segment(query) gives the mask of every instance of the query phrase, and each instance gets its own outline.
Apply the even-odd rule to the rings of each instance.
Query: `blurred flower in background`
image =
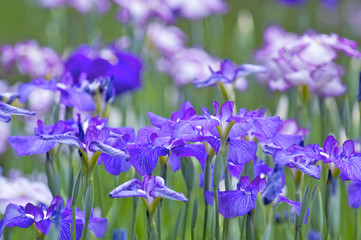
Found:
[[[63,69],[63,64],[60,56],[52,49],[48,47],[42,47],[34,40],[24,42],[20,42],[13,46],[8,45],[4,45],[1,50],[1,63],[5,70],[10,71],[15,67],[16,67],[20,74],[25,75],[32,77],[37,77],[52,78],[62,73]]]
[[[343,52],[350,57],[357,58],[361,56],[357,48],[357,42],[342,38],[335,34],[320,34],[310,31],[300,36],[287,32],[279,26],[272,26],[265,30],[264,37],[265,45],[255,52],[255,60],[265,65],[268,71],[266,74],[259,74],[260,81],[268,84],[271,90],[285,91],[291,88],[305,85],[313,93],[323,97],[329,97],[338,96],[344,94],[346,90],[346,86],[342,82],[342,78],[344,74],[343,67],[333,62],[338,56],[339,51]]]
[[[152,19],[157,19],[162,21],[165,23],[173,23],[178,15],[179,16],[192,20],[198,20],[206,17],[212,14],[224,14],[227,10],[227,4],[222,0],[134,0],[130,1],[126,0],[114,0],[121,8],[118,12],[117,19],[124,23],[132,23],[136,25],[144,25]]]
[[[0,175],[0,213],[4,214],[7,205],[11,203],[20,205],[24,205],[28,203],[32,203],[35,204],[40,201],[46,204],[50,204],[52,199],[52,195],[48,187],[45,183],[38,181],[33,181],[16,173],[13,171],[8,178]]]
[[[57,8],[67,6],[71,7],[78,11],[78,12],[82,14],[86,14],[92,11],[96,11],[98,13],[102,14],[108,11],[111,5],[111,3],[107,0],[39,0],[38,3],[41,6],[45,8]]]

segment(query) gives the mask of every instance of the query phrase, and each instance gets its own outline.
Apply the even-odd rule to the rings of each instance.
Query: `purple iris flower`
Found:
[[[166,126],[164,128],[158,129],[150,127],[144,127],[138,131],[136,143],[127,145],[127,147],[130,156],[129,161],[141,175],[151,174],[155,167],[158,161],[158,158],[162,156],[169,157],[174,170],[178,170],[180,168],[179,157],[185,157],[194,156],[201,162],[205,162],[206,154],[203,144],[188,144],[178,137],[173,136],[174,127]]]
[[[227,59],[224,59],[220,64],[220,68],[218,71],[214,71],[210,66],[211,76],[206,79],[196,79],[193,84],[197,87],[206,87],[214,85],[218,83],[229,84],[235,84],[235,87],[240,91],[245,91],[248,87],[248,83],[245,77],[252,74],[261,73],[266,73],[266,68],[256,65],[249,64],[245,64],[238,66],[234,63]]]
[[[229,119],[235,121],[235,123],[230,132],[230,137],[234,136],[246,136],[250,139],[256,139],[263,142],[268,140],[274,138],[282,123],[280,117],[276,116],[264,116],[265,109],[256,110],[252,111],[248,111],[244,108],[239,110],[238,115],[234,115]]]
[[[89,82],[85,80],[78,84],[75,84],[73,79],[70,74],[66,74],[58,81],[55,79],[48,81],[44,79],[36,79],[28,83],[25,83],[19,86],[18,91],[20,98],[20,102],[25,102],[33,91],[37,89],[41,89],[48,90],[54,92],[60,91],[60,102],[66,106],[71,107],[75,107],[82,111],[91,111],[95,109],[95,105],[92,97],[90,93]]]
[[[311,144],[304,147],[297,145],[293,145],[284,150],[285,149],[274,150],[274,152],[265,152],[274,156],[273,160],[275,164],[284,165],[290,168],[299,170],[310,176],[320,180],[321,172],[321,165],[314,166],[319,159],[320,161],[323,157],[321,153],[322,151],[318,144]]]
[[[203,115],[198,115],[191,118],[191,125],[201,129],[198,137],[198,141],[203,142],[207,142],[217,154],[220,148],[222,139],[228,139],[230,145],[229,150],[229,161],[236,165],[244,165],[255,157],[257,149],[257,143],[254,141],[245,141],[243,137],[247,134],[247,131],[238,124],[232,124],[233,114],[233,102],[227,102],[223,104],[219,110],[219,103],[214,101],[215,115],[210,115],[209,111],[205,108],[203,108]],[[210,149],[208,147],[207,152],[209,153]]]
[[[86,163],[89,167],[93,167],[96,163],[100,154],[103,153],[115,157],[121,161],[126,160],[130,157],[129,156],[126,149],[122,148],[126,145],[120,141],[124,141],[123,137],[130,138],[117,133],[106,127],[106,120],[100,120],[96,117],[82,123],[78,120],[78,131],[71,131],[60,134],[46,135],[41,135],[40,138],[47,141],[69,145],[73,146],[79,149],[85,159]],[[102,158],[102,161],[110,160],[115,161],[113,158]],[[108,167],[110,167],[114,164],[109,164]],[[82,127],[86,127],[85,129]]]
[[[25,207],[13,204],[8,205],[5,211],[4,217],[0,223],[0,237],[5,226],[27,228],[34,224],[37,229],[45,235],[49,233],[50,228],[52,224],[55,224],[55,220],[59,218],[59,240],[71,240],[71,231],[73,223],[72,218],[72,210],[70,207],[70,200],[66,206],[60,197],[56,196],[52,201],[49,207],[40,202],[38,206],[28,203]],[[103,218],[95,218],[92,213],[89,222],[89,229],[99,238],[103,237],[107,224],[107,219]],[[76,239],[80,239],[85,223],[85,212],[75,209]]]
[[[10,122],[11,118],[12,115],[31,116],[35,115],[37,113],[22,109],[18,108],[2,102],[0,100],[0,121],[5,122]]]
[[[335,138],[331,135],[326,138],[323,147],[324,152],[323,157],[323,162],[330,164],[333,169],[335,165],[341,172],[340,177],[345,180],[361,181],[361,154],[355,152],[354,146],[354,142],[352,140],[348,140],[343,143],[342,147],[338,147],[339,144]]]
[[[87,46],[81,46],[71,54],[71,56],[65,61],[65,73],[70,73],[73,79],[75,85],[81,82],[82,79],[86,79],[90,82],[94,81],[97,78],[112,78],[116,96],[123,93],[140,87],[141,85],[140,79],[141,77],[142,64],[140,59],[133,54],[122,52],[114,48],[108,48],[98,51],[96,51]]]
[[[34,129],[35,134],[28,136],[10,136],[8,140],[12,148],[17,152],[18,156],[23,156],[37,154],[41,154],[49,152],[54,146],[56,142],[52,142],[41,139],[40,135],[54,135],[63,134],[71,131],[75,131],[76,123],[74,120],[60,121],[53,125],[45,126],[40,119],[37,123],[38,127]]]
[[[109,195],[112,198],[137,197],[142,197],[146,205],[147,209],[150,213],[154,213],[158,203],[161,198],[167,198],[172,200],[176,200],[180,201],[187,202],[188,200],[184,195],[173,190],[166,186],[163,178],[156,176],[144,175],[142,182],[136,179],[131,180],[124,183],[119,186],[110,192]]]
[[[219,212],[226,218],[231,218],[239,216],[243,216],[255,208],[256,204],[256,200],[258,193],[262,193],[265,189],[267,185],[265,178],[256,177],[251,183],[248,176],[242,176],[237,186],[237,190],[231,191],[219,191]],[[278,202],[286,202],[290,204],[299,214],[301,206],[299,202],[292,201],[280,195]],[[204,194],[206,200],[208,204],[213,205],[214,197],[212,192],[206,191]]]

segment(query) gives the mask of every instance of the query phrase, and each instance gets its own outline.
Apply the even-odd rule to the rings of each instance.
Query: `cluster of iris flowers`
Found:
[[[288,32],[279,26],[273,25],[264,30],[264,45],[254,52],[254,64],[238,64],[228,59],[222,61],[205,52],[198,46],[187,47],[187,35],[179,28],[173,25],[180,16],[192,20],[199,20],[211,14],[224,14],[227,10],[227,4],[220,0],[174,1],[163,0],[151,1],[144,0],[128,1],[114,0],[118,7],[117,20],[138,30],[133,39],[125,37],[102,48],[82,44],[64,58],[50,47],[41,47],[35,40],[1,47],[1,65],[7,73],[18,69],[18,74],[29,77],[31,81],[13,86],[1,86],[5,89],[0,95],[0,120],[9,126],[13,115],[19,115],[28,120],[28,128],[33,128],[33,134],[11,134],[6,140],[19,157],[32,155],[43,156],[45,172],[37,181],[31,181],[17,173],[4,177],[0,166],[0,188],[0,238],[6,239],[11,236],[10,227],[34,228],[38,239],[125,239],[128,234],[131,240],[147,236],[151,240],[171,237],[161,226],[168,220],[174,224],[174,240],[181,232],[182,239],[234,239],[274,239],[278,225],[290,227],[286,232],[298,239],[340,239],[340,211],[347,204],[340,200],[347,187],[348,206],[355,209],[353,238],[357,239],[359,227],[357,210],[361,205],[361,150],[359,140],[349,139],[350,109],[344,110],[345,126],[339,139],[325,131],[321,131],[321,144],[310,142],[313,124],[307,114],[314,114],[312,107],[320,101],[347,93],[347,87],[342,81],[345,71],[337,59],[339,51],[354,59],[361,58],[357,42],[331,34],[320,34],[312,30],[301,34]],[[213,101],[213,109],[197,109],[188,101],[183,101],[178,111],[174,111],[169,118],[148,112],[149,127],[144,124],[123,126],[111,124],[116,99],[141,88],[144,66],[155,56],[155,69],[167,73],[178,87],[190,83],[197,89],[219,86],[223,101]],[[250,85],[246,77],[253,77],[272,91],[289,92],[295,87],[300,111],[296,119],[273,115],[265,108],[250,110],[237,106],[238,91],[246,92]],[[111,1],[97,0],[87,2],[42,0],[38,4],[46,8],[59,8],[69,6],[84,14],[94,11],[103,14],[112,7]],[[131,229],[117,229],[116,218],[129,218],[118,207],[125,202],[115,198],[133,198]],[[114,188],[107,193],[101,188],[100,168],[104,168],[108,175],[114,178]],[[177,218],[175,212],[176,205],[170,205],[174,219],[163,218],[167,199],[183,202]],[[129,41],[144,41],[144,60],[130,51]],[[288,6],[302,5],[306,1],[277,1]],[[334,8],[338,1],[321,1],[323,5]],[[138,199],[142,199],[144,206],[142,214],[138,210]],[[108,207],[101,203],[106,198],[113,203]],[[322,106],[331,111],[332,101]],[[282,97],[279,104],[282,109]]]

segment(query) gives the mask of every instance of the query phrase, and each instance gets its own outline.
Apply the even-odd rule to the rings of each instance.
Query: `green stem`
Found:
[[[188,202],[186,203],[185,214],[183,222],[182,238],[183,240],[185,239],[186,231],[187,224],[188,220],[188,216],[190,201],[191,195],[191,191],[188,190],[187,192],[187,196]]]
[[[98,190],[98,194],[96,195],[98,195],[99,205],[101,211],[103,214],[103,210],[102,197],[103,196],[102,193],[101,189],[102,191],[100,180],[101,180],[99,170],[99,168],[96,168],[96,182]]]
[[[147,212],[147,217],[148,227],[149,225],[148,230],[148,238],[149,240],[153,239],[153,238],[155,234],[155,229],[156,225],[155,218],[154,214],[150,214],[148,210]]]
[[[76,207],[72,206],[72,240],[76,240],[76,226],[75,221],[76,223],[75,214],[75,208]]]
[[[207,157],[205,169],[204,176],[204,191],[209,191],[210,187],[210,180],[211,162],[210,164],[211,159]],[[206,238],[207,233],[208,217],[208,204],[204,198],[205,206],[204,220],[203,229],[203,240],[207,239]]]
[[[220,227],[219,222],[219,218],[218,201],[218,186],[216,187],[215,185],[214,190],[214,197],[215,203],[214,201],[215,207],[215,214],[216,226],[215,231],[216,229],[216,240],[219,240],[220,231],[219,230]]]
[[[358,239],[358,208],[357,208],[355,209],[354,210],[354,239],[358,240],[356,239]]]

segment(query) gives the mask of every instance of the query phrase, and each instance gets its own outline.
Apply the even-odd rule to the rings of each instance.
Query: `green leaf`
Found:
[[[93,184],[89,184],[87,188],[84,200],[85,212],[85,223],[83,233],[84,233],[83,238],[85,240],[86,240],[87,231],[92,209],[93,208],[94,194],[94,186]]]
[[[314,194],[311,207],[310,218],[311,229],[318,231],[320,233],[322,233],[323,223],[323,213],[322,198],[321,193],[319,188],[317,186],[317,189]]]
[[[309,205],[310,193],[310,188],[309,184],[307,185],[302,197],[302,205],[299,217],[298,226],[296,227],[301,228],[306,217]]]
[[[72,189],[72,206],[75,206],[75,203],[78,197],[80,188],[80,181],[82,177],[81,169],[80,168],[75,179],[74,185]]]
[[[179,212],[175,227],[174,231],[174,235],[173,239],[177,239],[177,238],[179,234],[182,223],[183,214],[184,208],[184,206],[182,206]]]
[[[195,172],[193,162],[191,158],[187,157],[181,159],[181,168],[184,179],[186,183],[187,189],[188,191],[192,191],[192,190],[194,186]]]
[[[256,202],[256,206],[254,210],[254,214],[255,224],[254,226],[255,234],[256,239],[261,239],[262,235],[263,237],[266,229],[266,214],[265,207],[263,203],[261,194],[259,193],[257,196]]]
[[[223,158],[222,154],[219,154],[216,156],[214,169],[213,174],[213,185],[215,189],[218,189],[219,183],[224,173],[224,165]]]
[[[197,195],[194,200],[192,211],[191,225],[191,229],[194,229],[197,221],[198,209],[198,195]]]

